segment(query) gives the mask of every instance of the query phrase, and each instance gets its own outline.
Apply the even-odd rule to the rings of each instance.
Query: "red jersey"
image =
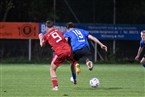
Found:
[[[44,35],[43,40],[44,40],[43,43],[44,45],[48,40],[48,42],[54,51],[56,55],[62,54],[64,51],[70,51],[71,53],[71,48],[62,34],[63,33],[58,30],[59,29],[52,28],[50,29],[49,29],[47,33]]]

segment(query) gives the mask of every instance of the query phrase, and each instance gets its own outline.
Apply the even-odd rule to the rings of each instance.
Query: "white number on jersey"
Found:
[[[79,42],[84,42],[85,40],[82,34],[79,30],[73,30],[73,31],[77,37]]]
[[[55,32],[51,33],[51,35],[55,40],[57,38],[56,42],[58,43],[58,42],[62,40],[62,39],[57,32],[53,31]]]

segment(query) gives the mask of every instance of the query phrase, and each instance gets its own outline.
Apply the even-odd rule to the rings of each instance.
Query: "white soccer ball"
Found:
[[[100,84],[100,82],[98,78],[92,78],[90,81],[90,86],[94,88],[97,88]]]

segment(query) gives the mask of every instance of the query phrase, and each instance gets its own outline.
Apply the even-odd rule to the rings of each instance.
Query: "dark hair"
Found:
[[[68,22],[66,25],[67,29],[72,28],[76,27],[74,26],[76,25],[72,22]]]
[[[51,28],[54,24],[55,23],[51,20],[49,18],[46,22],[46,26],[49,28]]]

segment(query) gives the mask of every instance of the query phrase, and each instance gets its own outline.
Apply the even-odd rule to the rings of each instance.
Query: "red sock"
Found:
[[[57,77],[52,77],[51,79],[53,86],[53,87],[58,86]]]

